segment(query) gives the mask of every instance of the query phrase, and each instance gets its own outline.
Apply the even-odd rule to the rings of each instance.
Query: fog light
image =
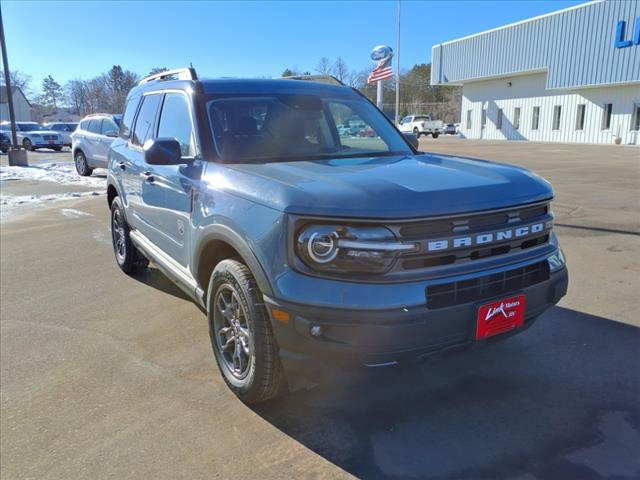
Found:
[[[561,249],[558,249],[556,253],[548,257],[548,261],[550,269],[550,272],[554,272],[562,268],[566,263],[566,259]]]
[[[311,335],[314,337],[319,337],[322,335],[323,331],[321,326],[317,325],[313,325],[310,330]]]

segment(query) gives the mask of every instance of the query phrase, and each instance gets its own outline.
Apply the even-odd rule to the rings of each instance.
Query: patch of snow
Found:
[[[63,216],[70,218],[77,218],[89,216],[94,216],[93,214],[79,210],[73,209],[61,209],[60,211]]]
[[[0,221],[4,221],[18,214],[24,213],[34,208],[49,205],[61,201],[78,199],[84,197],[89,197],[102,195],[98,192],[95,191],[91,192],[72,192],[68,193],[40,195],[36,194],[32,195],[6,195],[0,194]],[[84,212],[81,212],[83,215],[92,215]],[[78,212],[76,209],[71,211]]]
[[[103,244],[111,245],[111,241],[103,232],[97,231],[93,234],[94,241],[95,240],[100,243],[105,243]]]
[[[60,163],[52,162],[34,165],[27,167],[5,166],[0,166],[0,181],[41,181],[52,182],[60,184],[79,185],[96,188],[106,188],[106,178],[95,176],[83,177],[76,172],[74,163]],[[101,173],[101,169],[96,169],[93,173]]]

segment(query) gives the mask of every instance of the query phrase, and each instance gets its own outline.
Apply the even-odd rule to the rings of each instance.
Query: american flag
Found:
[[[373,83],[389,78],[393,77],[393,71],[391,66],[387,66],[388,64],[387,62],[381,63],[369,74],[367,81],[369,83]]]

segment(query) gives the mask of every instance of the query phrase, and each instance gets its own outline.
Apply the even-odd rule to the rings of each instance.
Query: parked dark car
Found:
[[[0,151],[3,153],[7,153],[8,151],[11,146],[11,142],[10,138],[6,133],[2,132],[0,132]]]
[[[107,190],[115,258],[122,271],[133,275],[152,261],[207,312],[214,356],[227,385],[246,403],[262,401],[277,395],[283,385],[295,388],[316,382],[320,374],[338,369],[385,367],[413,361],[443,349],[479,344],[521,332],[566,294],[568,278],[565,259],[553,229],[551,184],[520,167],[453,156],[422,153],[363,95],[333,79],[333,84],[296,79],[198,80],[194,69],[180,69],[147,77],[129,93],[118,135],[109,151]],[[340,135],[337,127],[357,119],[372,136]]]

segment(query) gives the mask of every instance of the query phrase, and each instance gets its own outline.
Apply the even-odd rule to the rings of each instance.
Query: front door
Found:
[[[198,160],[195,146],[191,104],[188,96],[182,92],[165,92],[158,121],[157,138],[172,138],[179,142],[184,161],[182,165],[159,166],[144,165],[148,174],[144,180],[142,191],[142,208],[148,224],[152,226],[154,231],[149,234],[149,238],[167,254],[182,266],[187,267],[189,262],[192,204],[193,192],[200,180],[202,171],[202,163]]]

